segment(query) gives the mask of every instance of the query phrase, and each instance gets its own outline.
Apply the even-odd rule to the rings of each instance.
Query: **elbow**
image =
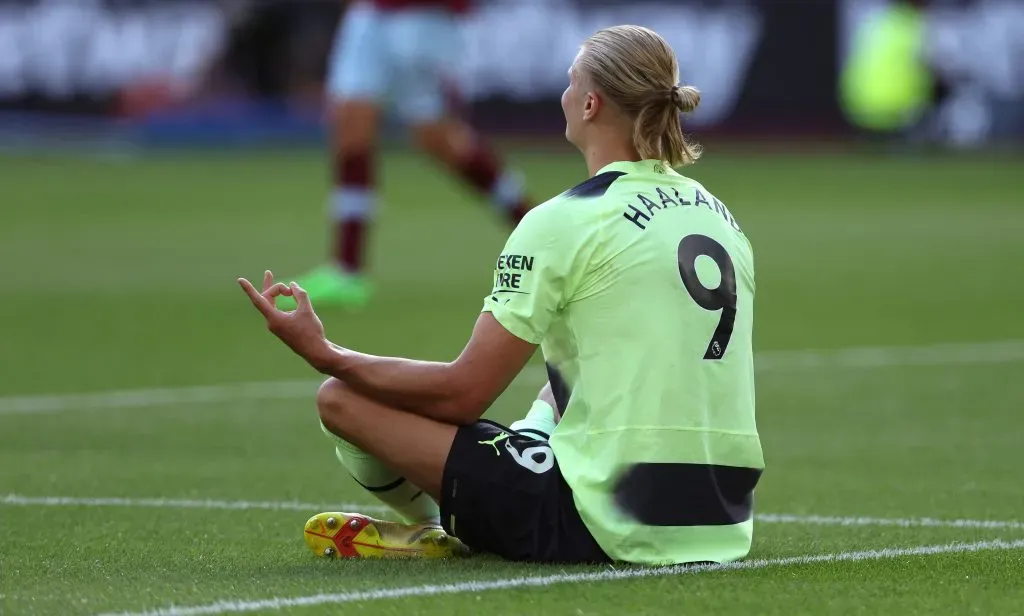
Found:
[[[501,392],[492,385],[494,380],[486,371],[474,370],[472,366],[457,361],[448,364],[442,397],[439,401],[436,418],[447,423],[459,426],[471,425],[479,421]]]
[[[493,403],[493,397],[489,395],[479,387],[468,384],[461,386],[453,386],[438,410],[440,418],[444,422],[459,426],[471,425],[479,420]]]
[[[490,406],[490,404],[472,396],[453,396],[446,400],[438,410],[439,419],[447,423],[459,426],[471,425],[479,420]]]

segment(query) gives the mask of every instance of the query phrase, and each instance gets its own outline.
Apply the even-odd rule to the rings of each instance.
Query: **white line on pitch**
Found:
[[[974,529],[1011,530],[1024,530],[1024,522],[1007,520],[946,519],[924,518],[884,518],[861,516],[849,517],[837,516],[804,515],[784,514],[757,514],[756,521],[763,523],[794,524],[840,526],[885,526],[911,528],[920,527],[932,527]]]
[[[292,501],[232,501],[205,499],[139,498],[106,497],[94,498],[55,496],[34,497],[15,494],[8,494],[0,498],[0,505],[21,506],[112,507],[143,508],[238,510],[260,510],[305,511],[317,512],[331,510],[369,512],[378,512],[389,510],[386,506],[349,503],[335,504],[321,504]]]
[[[0,495],[0,505],[19,506],[51,506],[169,508],[233,510],[325,511],[333,510],[363,512],[375,512],[388,511],[387,507],[378,504],[338,503],[313,503],[293,501],[234,501],[207,499],[143,498],[107,497],[31,496],[16,494]],[[1009,530],[1024,530],[1024,522],[1003,520],[947,519],[923,518],[885,518],[861,516],[835,516],[780,514],[757,514],[756,519],[759,523],[849,526],[934,527],[970,529]]]
[[[307,397],[312,400],[319,386],[319,381],[266,381],[244,383],[168,388],[106,391],[70,394],[17,396],[0,398],[0,415],[54,412],[73,410],[86,410],[218,403],[232,401],[288,399]]]
[[[313,399],[319,380],[269,381],[169,388],[124,390],[51,395],[32,395],[0,397],[0,415],[26,414],[69,411],[218,403],[252,400]],[[756,368],[760,371],[873,368],[904,366],[962,365],[1024,361],[1024,340],[1006,340],[980,343],[960,343],[921,346],[844,348],[831,350],[789,350],[760,352],[756,357]],[[526,386],[535,387],[546,377],[542,367],[532,365],[513,383],[514,387]]]
[[[880,368],[898,366],[925,366],[987,364],[1016,362],[1024,360],[1024,339],[1005,340],[974,343],[950,343],[916,346],[856,347],[827,350],[802,350],[774,351],[757,354],[756,363],[757,370],[790,370],[832,368]]]
[[[139,612],[124,612],[117,616],[197,616],[247,612],[403,598],[548,586],[570,583],[588,583],[728,571],[738,571],[822,563],[857,562],[919,556],[1001,550],[1024,549],[1024,540],[993,540],[970,543],[955,543],[905,548],[888,548],[873,550],[807,555],[782,558],[749,560],[720,565],[681,567],[633,568],[615,569],[586,573],[567,573],[544,576],[510,578],[486,581],[469,581],[447,584],[432,584],[285,598],[227,600],[200,606],[182,607],[175,606]]]

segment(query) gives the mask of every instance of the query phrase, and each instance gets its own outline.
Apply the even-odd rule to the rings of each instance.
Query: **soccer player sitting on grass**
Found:
[[[532,562],[626,562],[654,564],[731,561],[747,555],[752,539],[752,496],[764,464],[755,422],[752,341],[754,274],[751,246],[727,207],[700,184],[672,170],[695,160],[699,152],[682,137],[679,113],[692,111],[700,101],[697,89],[679,85],[675,53],[659,35],[642,27],[621,26],[598,31],[583,44],[569,72],[569,85],[562,97],[567,139],[583,153],[591,178],[531,211],[511,235],[496,264],[494,283],[464,351],[454,361],[443,363],[366,355],[329,342],[303,288],[274,282],[268,271],[260,294],[246,279],[238,280],[274,334],[327,378],[316,397],[322,425],[336,440],[337,457],[357,481],[392,508],[407,524],[380,521],[358,514],[331,512],[312,517],[304,529],[308,545],[325,556],[450,556],[469,549]],[[550,379],[525,419],[507,428],[480,418],[526,364],[540,344]],[[291,313],[274,308],[276,296],[293,296],[298,306]]]

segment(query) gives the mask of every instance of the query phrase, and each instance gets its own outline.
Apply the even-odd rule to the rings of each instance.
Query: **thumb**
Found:
[[[291,281],[289,287],[296,302],[297,310],[305,312],[312,312],[312,306],[306,291],[300,287],[297,283]]]

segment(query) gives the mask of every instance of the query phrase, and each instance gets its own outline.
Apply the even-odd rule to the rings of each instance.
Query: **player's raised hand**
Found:
[[[238,282],[249,298],[256,309],[264,316],[269,330],[290,348],[318,370],[322,370],[332,353],[332,347],[326,339],[322,323],[316,314],[305,291],[294,282],[289,285],[274,282],[272,273],[268,269],[264,276],[262,294],[246,278],[239,278]],[[292,296],[296,300],[297,308],[293,311],[282,311],[275,306],[275,300],[279,295]]]

